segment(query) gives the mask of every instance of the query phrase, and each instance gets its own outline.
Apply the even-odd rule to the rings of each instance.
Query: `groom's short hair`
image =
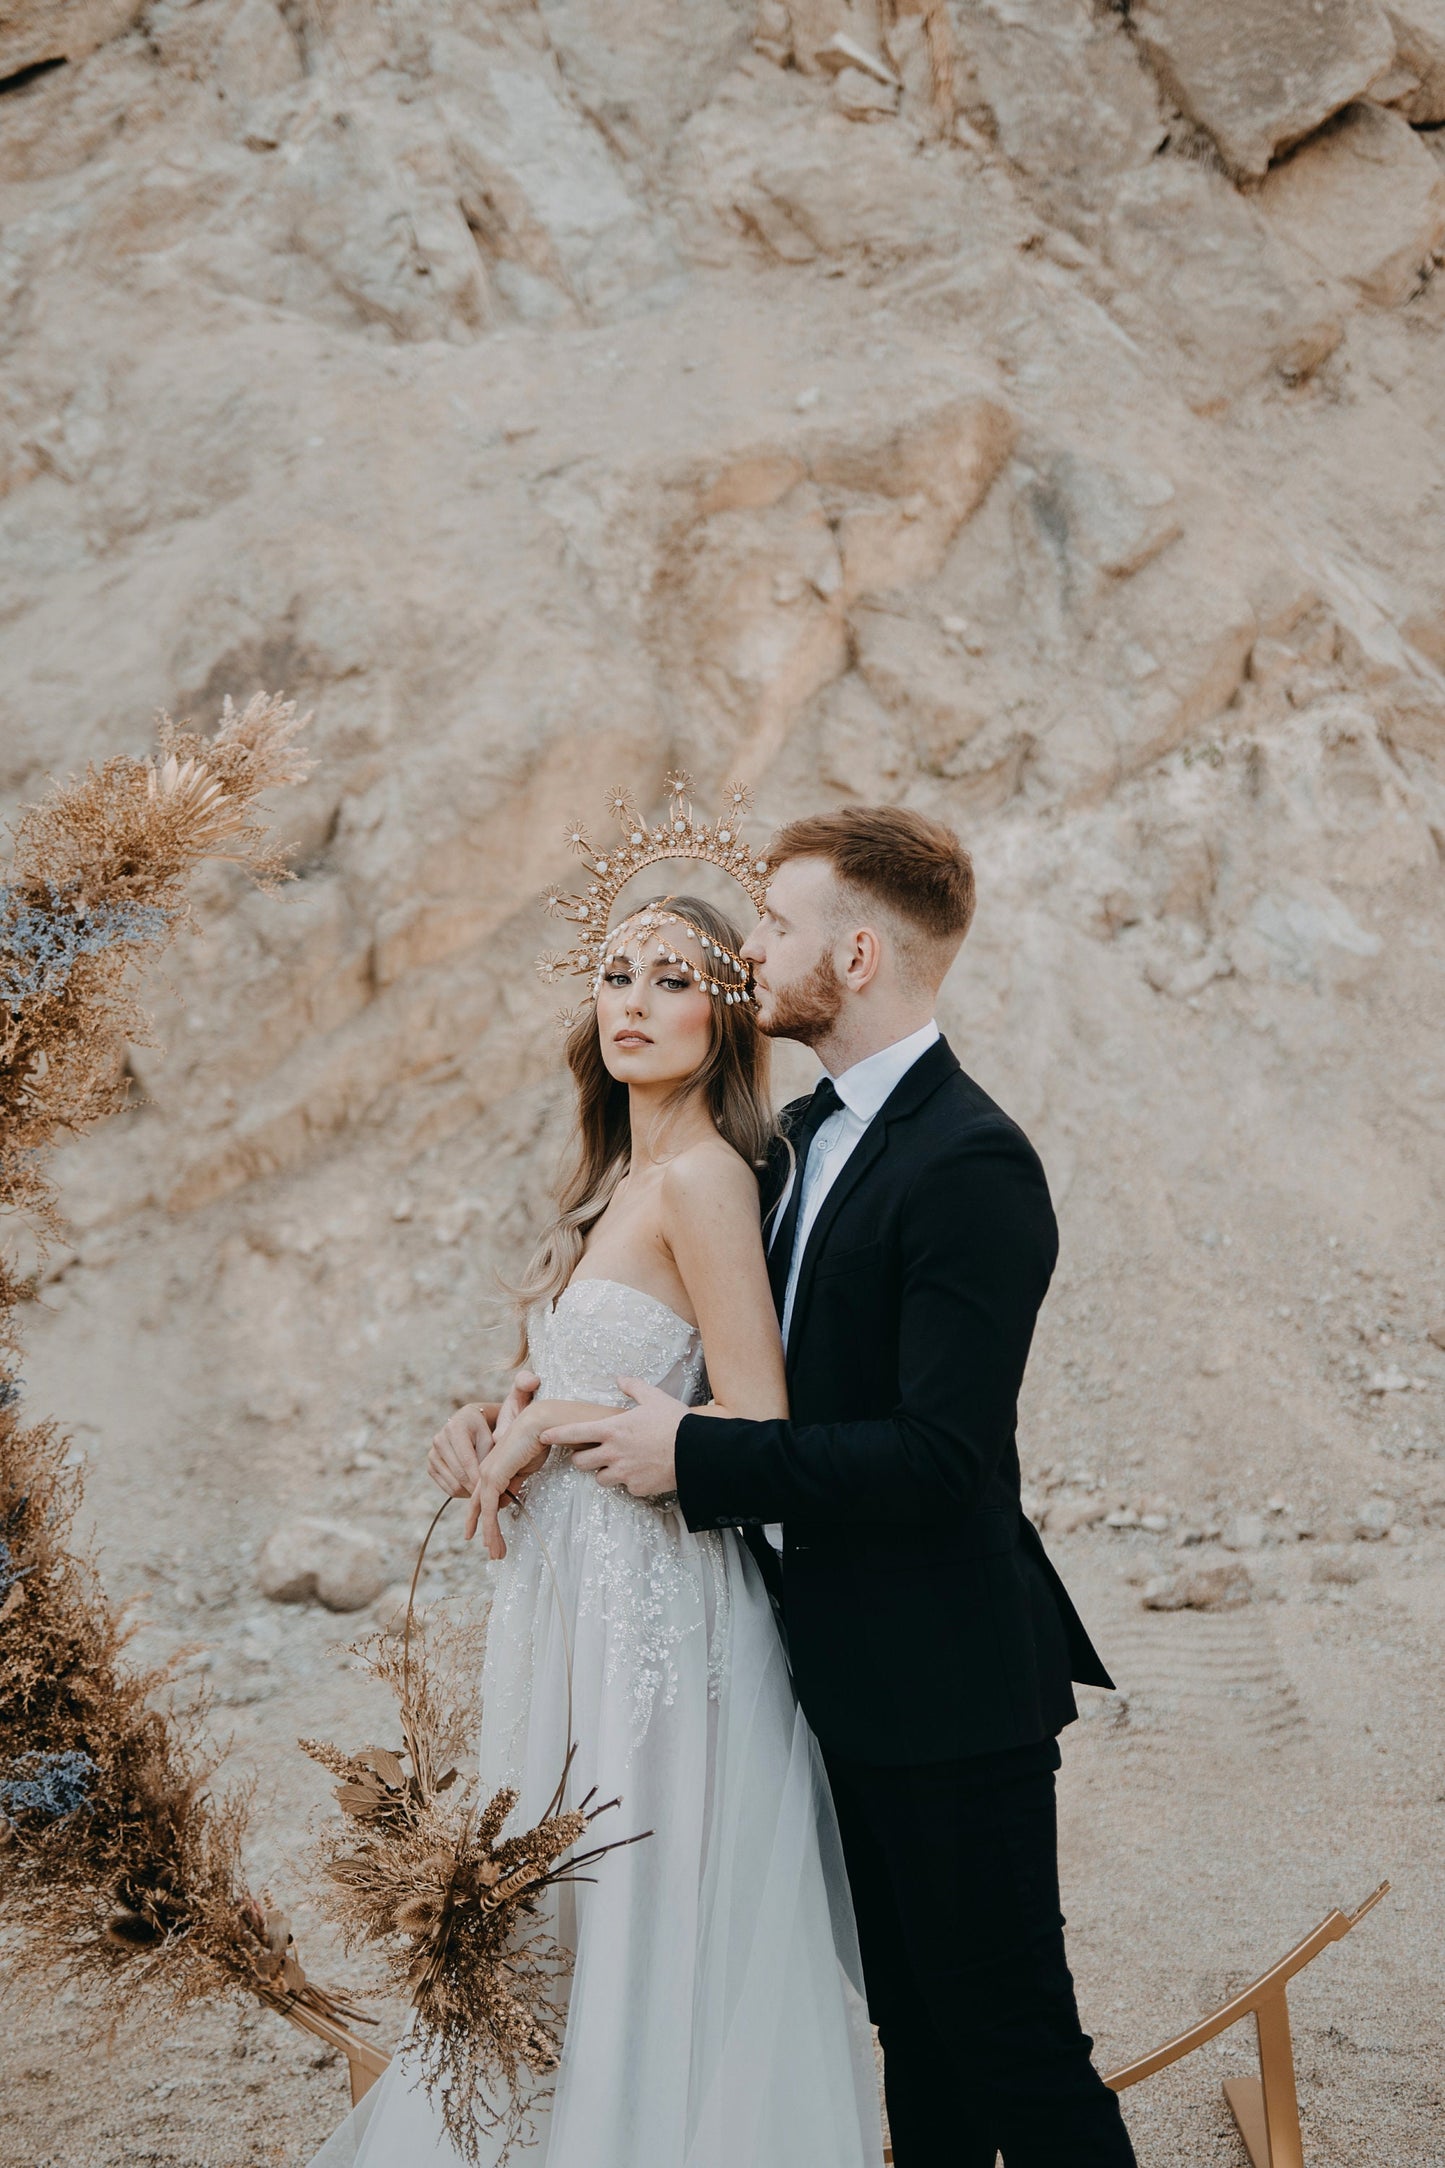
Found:
[[[912,931],[953,951],[964,940],[975,910],[975,882],[971,856],[950,827],[916,811],[892,806],[849,807],[788,822],[771,838],[767,854],[771,866],[802,857],[827,859],[840,881],[890,910]]]

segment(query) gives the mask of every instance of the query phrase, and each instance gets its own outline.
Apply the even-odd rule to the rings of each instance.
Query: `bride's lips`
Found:
[[[622,1031],[614,1034],[613,1043],[618,1046],[634,1046],[649,1045],[654,1042],[647,1036],[639,1032]]]

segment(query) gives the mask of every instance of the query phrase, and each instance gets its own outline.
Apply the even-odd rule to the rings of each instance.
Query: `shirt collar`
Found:
[[[913,1065],[941,1037],[936,1021],[930,1020],[924,1027],[857,1063],[832,1080],[846,1109],[865,1123],[872,1120]]]

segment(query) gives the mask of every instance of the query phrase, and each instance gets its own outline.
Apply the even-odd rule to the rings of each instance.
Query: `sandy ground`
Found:
[[[1092,1693],[1068,1741],[1061,1788],[1065,1901],[1081,2001],[1104,2068],[1130,2059],[1236,1990],[1336,1905],[1351,1909],[1386,1875],[1394,1892],[1349,1941],[1328,1951],[1292,1992],[1306,2156],[1314,2168],[1426,2168],[1445,2162],[1440,2093],[1442,1890],[1436,1867],[1442,1795],[1437,1654],[1445,1611],[1445,1539],[1431,1452],[1374,1402],[1341,1441],[1359,1455],[1358,1490],[1375,1469],[1400,1501],[1401,1533],[1370,1543],[1298,1503],[1265,1517],[1273,1540],[1244,1555],[1256,1598],[1236,1611],[1146,1611],[1140,1589],[1154,1576],[1224,1552],[1171,1505],[1167,1531],[1096,1526],[1053,1541],[1053,1550],[1119,1680],[1119,1696]],[[304,1732],[359,1742],[383,1721],[373,1687],[344,1652],[357,1621],[263,1602],[254,1589],[254,1539],[285,1480],[286,1427],[238,1432],[218,1415],[208,1437],[202,1354],[167,1338],[142,1250],[129,1271],[72,1275],[69,1299],[31,1324],[28,1376],[37,1400],[72,1421],[91,1462],[89,1496],[112,1589],[142,1600],[141,1651],[194,1647],[233,1739],[233,1769],[258,1776],[253,1872],[289,1906],[306,1959],[319,1977],[351,1976],[305,1893],[304,1827],[327,1804],[324,1778],[292,1744]],[[196,2013],[160,2043],[79,2037],[71,2009],[26,2006],[22,1980],[0,2046],[3,2168],[110,2168],[163,2161],[193,2168],[300,2168],[345,2106],[345,2069],[264,2011]],[[1148,1415],[1148,1362],[1123,1363],[1101,1402],[1099,1381],[1070,1384],[1069,1362],[1099,1286],[1065,1274],[1050,1305],[1025,1412],[1030,1438],[1068,1428],[1080,1454]],[[1243,2163],[1219,2082],[1251,2061],[1243,2028],[1127,2100],[1142,2168]],[[407,1542],[430,1508],[413,1453],[430,1428],[422,1362],[386,1426],[393,1457],[334,1481]],[[471,1602],[484,1568],[445,1527],[431,1592]],[[1120,1268],[1107,1282],[1116,1319],[1159,1310],[1159,1291]],[[1053,1471],[1035,1454],[1031,1472],[1043,1491],[1087,1493],[1084,1464]],[[1196,1294],[1228,1294],[1229,1263],[1208,1253]],[[1139,1493],[1159,1492],[1150,1454],[1124,1454]],[[1267,1461],[1249,1465],[1258,1503],[1275,1491]]]

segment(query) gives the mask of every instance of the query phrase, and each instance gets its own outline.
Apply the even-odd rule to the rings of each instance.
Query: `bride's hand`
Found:
[[[499,1407],[493,1406],[493,1421],[489,1421],[487,1405],[476,1403],[460,1407],[431,1441],[427,1464],[429,1476],[451,1497],[469,1498],[475,1487],[482,1462],[496,1439],[503,1436],[534,1395],[541,1381],[533,1372],[519,1369],[506,1398]]]
[[[504,1439],[519,1416],[530,1404],[540,1386],[540,1379],[536,1373],[524,1368],[516,1373],[509,1392],[499,1408],[494,1430],[495,1441],[499,1443]]]
[[[483,1457],[492,1447],[493,1435],[484,1404],[468,1404],[455,1411],[444,1427],[435,1434],[428,1452],[427,1469],[430,1476],[449,1497],[467,1498],[474,1487]]]
[[[555,1408],[544,1411],[524,1410],[516,1415],[482,1462],[476,1484],[472,1491],[465,1532],[467,1541],[472,1539],[480,1522],[489,1557],[498,1561],[506,1556],[506,1546],[499,1524],[500,1505],[519,1497],[518,1485],[545,1463],[549,1448],[539,1443],[538,1432],[555,1413]]]

